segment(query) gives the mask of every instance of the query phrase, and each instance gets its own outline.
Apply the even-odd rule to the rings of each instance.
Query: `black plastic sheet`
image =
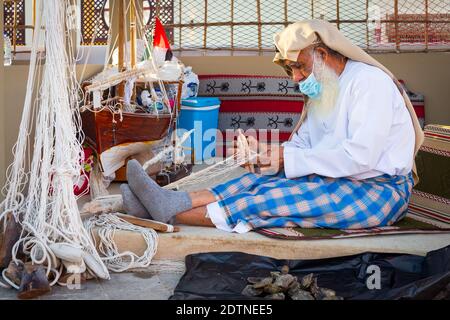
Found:
[[[280,260],[267,257],[236,252],[208,253],[193,254],[186,257],[186,271],[176,287],[171,300],[210,299],[250,299],[240,294],[247,283],[247,277],[267,277],[270,271],[281,271],[282,266],[288,265],[291,273],[299,278],[313,272],[318,278],[318,286],[334,289],[338,295],[348,299],[434,299],[439,293],[446,292],[445,288],[450,282],[450,245],[444,248],[430,252],[425,256],[402,254],[378,253],[365,253],[349,256],[323,259],[305,260]],[[373,284],[374,267],[379,268],[380,282],[380,289],[368,289],[367,281]]]

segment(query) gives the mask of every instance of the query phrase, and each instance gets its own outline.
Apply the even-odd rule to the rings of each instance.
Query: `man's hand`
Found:
[[[250,154],[254,153],[258,153],[257,157],[249,160],[242,166],[251,172],[254,165],[257,165],[259,169],[259,173],[265,175],[273,175],[277,174],[281,169],[282,171],[284,165],[283,152],[284,151],[282,146],[276,143],[270,144],[259,142],[252,136],[248,136],[246,140],[250,151],[249,154],[242,154],[242,148],[240,149],[236,146],[227,150],[229,154],[234,154],[240,157],[244,157],[248,159]],[[243,138],[243,134],[238,140]]]
[[[258,157],[258,165],[260,169],[260,173],[264,175],[274,175],[278,173],[283,169],[284,165],[284,160],[283,153],[284,149],[283,146],[274,143],[269,145],[264,143],[260,143],[260,149]]]

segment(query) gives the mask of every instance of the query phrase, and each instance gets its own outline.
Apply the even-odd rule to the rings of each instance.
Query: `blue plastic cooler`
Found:
[[[178,119],[178,129],[187,130],[195,129],[194,133],[191,136],[185,143],[184,146],[194,149],[194,159],[195,163],[199,163],[207,159],[215,156],[216,140],[216,135],[218,124],[218,119],[220,104],[220,100],[215,97],[195,97],[182,100],[181,105],[181,112]],[[186,157],[191,157],[191,150],[185,150]]]

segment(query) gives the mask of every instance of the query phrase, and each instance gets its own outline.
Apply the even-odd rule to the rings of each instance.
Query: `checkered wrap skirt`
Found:
[[[283,172],[276,176],[265,176],[248,173],[240,177],[209,189],[215,195],[219,205],[226,217],[226,221],[230,228],[234,228],[238,223],[242,223],[251,229],[275,227],[290,227],[352,229],[366,228],[391,225],[405,216],[413,184],[412,175],[402,176],[393,176],[385,175],[363,180],[358,180],[347,178],[332,178],[315,175],[311,175],[295,179],[287,179]]]

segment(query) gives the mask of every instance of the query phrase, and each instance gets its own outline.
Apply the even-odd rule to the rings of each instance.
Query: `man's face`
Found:
[[[313,67],[313,59],[312,52],[313,48],[311,47],[300,51],[298,56],[297,61],[292,61],[286,60],[285,66],[290,73],[292,78],[294,82],[299,82],[307,78],[311,74]]]
[[[336,62],[329,58],[327,50],[321,47],[316,47],[312,46],[300,51],[296,61],[286,61],[284,65],[285,69],[291,76],[294,82],[301,82],[311,75],[313,68],[316,80],[321,86],[320,95],[312,99],[308,99],[308,107],[319,117],[324,117],[328,116],[335,106],[339,92],[339,82],[338,75],[335,69]]]

